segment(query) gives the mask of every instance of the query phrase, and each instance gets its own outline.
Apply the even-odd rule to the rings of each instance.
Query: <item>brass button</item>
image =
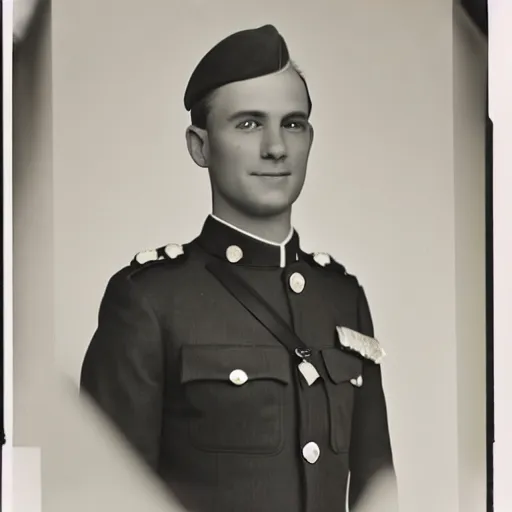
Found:
[[[327,253],[314,253],[313,257],[315,262],[319,265],[323,267],[328,266],[331,262],[331,258],[329,254]]]
[[[306,281],[305,280],[304,276],[298,272],[294,272],[290,277],[289,280],[289,284],[292,291],[298,294],[299,294],[304,290]]]
[[[319,458],[320,454],[320,449],[318,445],[314,442],[308,442],[303,448],[302,453],[305,460],[311,464],[312,464],[316,463]]]
[[[236,385],[242,385],[247,382],[248,378],[247,374],[243,370],[237,369],[231,372],[229,377],[231,382]]]
[[[184,254],[183,248],[181,245],[177,244],[168,244],[165,248],[164,250],[167,255],[170,259],[174,259]]]
[[[146,250],[138,253],[135,258],[138,263],[142,265],[151,261],[154,261],[158,259],[158,254],[156,250]]]
[[[357,379],[352,379],[350,380],[351,384],[355,386],[356,387],[362,387],[363,383],[363,380],[362,375],[361,375],[356,378]]]
[[[232,263],[236,263],[241,260],[243,256],[243,252],[241,248],[235,245],[232,245],[227,248],[226,252],[226,256],[229,262]]]

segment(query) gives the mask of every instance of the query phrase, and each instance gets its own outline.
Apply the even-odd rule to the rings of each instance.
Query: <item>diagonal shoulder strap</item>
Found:
[[[289,352],[294,354],[301,359],[306,359],[311,355],[311,351],[307,346],[290,328],[284,320],[268,303],[265,299],[244,280],[233,272],[223,263],[216,261],[208,263],[206,267],[221,283],[245,308],[250,313],[283,345],[287,348]]]

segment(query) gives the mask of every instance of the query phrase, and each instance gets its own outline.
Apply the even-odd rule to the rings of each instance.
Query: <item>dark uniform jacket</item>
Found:
[[[340,347],[336,327],[343,326],[373,337],[373,326],[365,293],[356,278],[346,273],[341,265],[301,251],[296,231],[283,246],[270,244],[235,229],[209,215],[198,238],[183,247],[182,255],[169,257],[163,248],[158,249],[159,259],[142,264],[134,261],[111,278],[100,306],[99,323],[83,363],[81,385],[190,512],[345,512],[348,492],[351,509],[374,474],[381,468],[394,468],[379,364]],[[297,370],[297,359],[204,268],[208,261],[233,261],[230,268],[259,292],[314,352],[323,376],[309,387]]]

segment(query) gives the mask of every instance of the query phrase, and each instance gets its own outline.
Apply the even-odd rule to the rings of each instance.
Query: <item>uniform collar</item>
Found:
[[[233,264],[242,265],[270,267],[284,267],[293,262],[297,261],[300,248],[299,236],[295,230],[291,228],[290,235],[281,243],[271,242],[251,234],[213,215],[208,215],[197,241],[207,252],[223,259]]]

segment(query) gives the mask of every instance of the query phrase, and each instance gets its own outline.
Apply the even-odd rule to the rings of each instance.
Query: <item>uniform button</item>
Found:
[[[232,371],[229,378],[232,383],[236,385],[243,385],[248,380],[248,376],[247,375],[243,370],[238,369]]]
[[[182,246],[178,244],[168,244],[165,248],[164,250],[167,255],[170,259],[175,259],[180,256],[184,254],[184,251]]]
[[[356,387],[362,387],[363,383],[363,379],[361,375],[355,379],[351,379],[350,383]]]
[[[227,248],[226,252],[226,256],[229,262],[234,263],[235,263],[241,260],[243,256],[243,252],[241,248],[235,245],[232,245]]]
[[[290,288],[297,294],[301,293],[304,289],[305,285],[305,279],[303,275],[297,272],[295,272],[290,276],[289,281]]]
[[[156,250],[145,250],[147,251],[142,251],[137,254],[136,257],[136,261],[141,265],[151,261],[154,261],[158,259],[158,254]]]
[[[304,446],[302,451],[304,459],[311,464],[315,464],[318,459],[320,455],[320,450],[318,445],[314,442],[309,442]]]
[[[331,258],[329,254],[325,253],[314,253],[313,257],[315,262],[319,265],[323,267],[328,266],[331,262]]]

